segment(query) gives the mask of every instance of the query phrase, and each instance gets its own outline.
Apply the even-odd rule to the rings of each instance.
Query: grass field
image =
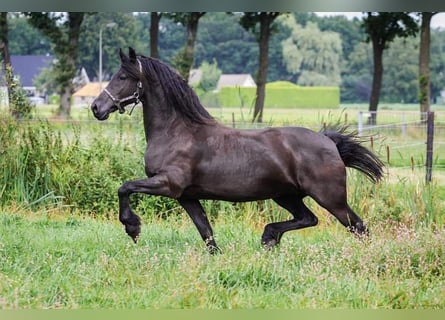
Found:
[[[249,308],[271,309],[332,308],[445,308],[445,171],[437,167],[432,184],[425,184],[423,166],[405,167],[405,161],[410,159],[408,151],[399,151],[400,159],[389,164],[385,178],[376,187],[351,170],[348,179],[349,202],[369,226],[371,232],[369,238],[359,239],[351,235],[332,217],[310,200],[306,202],[320,220],[318,227],[287,233],[277,249],[265,252],[259,244],[265,223],[287,219],[289,215],[270,202],[240,204],[206,201],[204,205],[214,227],[215,237],[224,254],[213,256],[208,255],[196,229],[186,214],[176,206],[165,211],[150,215],[141,205],[143,228],[140,240],[136,246],[125,233],[117,218],[115,199],[96,207],[109,211],[101,215],[60,202],[32,205],[26,202],[16,202],[0,208],[0,309],[32,308],[37,309],[118,308],[202,308],[206,309]],[[65,138],[71,139],[74,131],[82,141],[79,145],[69,142],[70,152],[57,154],[67,164],[71,164],[70,177],[75,177],[75,165],[91,170],[97,161],[114,162],[102,157],[110,151],[118,155],[138,157],[143,153],[97,148],[90,153],[88,141],[92,133],[109,137],[122,148],[138,148],[138,141],[131,139],[131,146],[124,144],[125,138],[113,139],[127,123],[105,126],[94,121],[94,126],[103,126],[99,131],[85,122],[68,125],[53,118],[51,106],[42,110],[42,115],[51,118],[51,126],[61,130]],[[317,127],[326,119],[344,119],[346,111],[298,111],[298,117],[287,110],[275,110],[273,114],[265,114],[265,121],[272,116],[277,118],[271,124],[295,124]],[[418,139],[418,133],[408,131],[403,140],[398,133],[391,137],[394,145],[402,145],[411,139]],[[230,124],[234,110],[210,110],[217,117]],[[86,109],[79,108],[74,111],[75,120],[93,120]],[[358,109],[350,106],[347,111],[348,122],[357,115]],[[53,134],[43,126],[38,131],[51,142]],[[413,154],[423,154],[425,147],[422,143],[412,149]],[[442,146],[437,155],[437,164],[444,159],[445,151]],[[84,171],[85,181],[95,181],[92,172]],[[79,151],[83,162],[70,158]],[[107,183],[111,185],[122,183],[108,178]],[[82,197],[82,188],[77,187],[76,194]],[[251,118],[238,112],[236,117]],[[68,174],[62,172],[60,178],[67,178]],[[93,200],[101,199],[100,192]],[[43,151],[40,159],[47,159]],[[56,145],[62,152],[64,146]],[[134,119],[139,116],[135,110]]]
[[[217,237],[225,254],[210,257],[205,251],[196,231],[187,217],[173,217],[158,221],[145,221],[143,235],[137,245],[133,244],[117,222],[31,212],[12,213],[3,211],[0,215],[1,263],[0,284],[0,308],[207,308],[211,309],[234,308],[445,308],[445,286],[444,229],[433,232],[428,228],[411,229],[401,225],[376,224],[369,239],[361,240],[355,238],[333,223],[310,230],[286,234],[280,247],[269,252],[263,251],[259,245],[260,230],[252,222],[226,217],[214,221]]]
[[[309,201],[320,220],[318,227],[287,233],[279,247],[271,251],[264,251],[260,245],[260,238],[264,224],[286,218],[287,214],[269,202],[259,206],[254,203],[235,205],[227,203],[218,207],[220,212],[211,215],[216,238],[223,251],[222,255],[210,256],[188,216],[179,209],[161,217],[143,215],[143,231],[139,242],[135,245],[125,233],[115,214],[110,213],[110,219],[88,217],[62,208],[44,209],[33,211],[20,206],[0,209],[0,308],[201,308],[210,309],[243,308],[285,309],[318,308],[445,308],[445,258],[444,197],[435,197],[440,185],[422,191],[422,182],[412,175],[399,171],[376,188],[359,179],[349,184],[351,204],[367,222],[371,232],[369,238],[359,239],[350,234],[326,212]],[[206,202],[205,206],[208,210],[216,203]]]

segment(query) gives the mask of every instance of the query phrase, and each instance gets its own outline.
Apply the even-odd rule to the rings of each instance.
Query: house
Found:
[[[222,74],[219,79],[216,87],[216,91],[218,91],[223,87],[256,87],[256,84],[254,80],[250,74]]]
[[[90,105],[91,103],[100,93],[108,84],[108,82],[102,82],[102,85],[98,82],[89,82],[83,86],[73,94],[73,104],[76,105],[82,104],[85,105]]]
[[[42,95],[45,93],[38,92],[34,84],[35,78],[41,73],[44,68],[50,67],[52,62],[54,60],[52,56],[44,55],[11,55],[11,64],[13,68],[13,72],[15,76],[19,77],[20,82],[22,86],[27,92],[29,96],[35,96]],[[3,71],[0,72],[3,78]]]
[[[14,76],[18,77],[23,88],[27,92],[28,96],[33,97],[43,96],[46,94],[43,92],[39,92],[34,84],[35,78],[41,73],[43,69],[49,67],[54,60],[52,56],[44,55],[11,55],[11,63],[13,70]],[[0,103],[6,103],[7,100],[6,87],[4,84],[4,79],[3,66],[0,69],[0,75],[1,91],[0,98],[6,97],[5,101],[1,101]]]

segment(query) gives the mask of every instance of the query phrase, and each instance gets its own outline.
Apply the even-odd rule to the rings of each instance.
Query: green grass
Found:
[[[423,185],[418,175],[399,169],[392,169],[389,176],[377,186],[372,185],[356,174],[350,174],[348,184],[350,204],[367,223],[371,232],[367,239],[359,239],[350,234],[331,216],[311,201],[306,202],[319,218],[320,224],[313,228],[291,232],[285,235],[280,246],[270,251],[264,251],[259,244],[265,223],[287,219],[288,214],[271,202],[238,204],[208,201],[204,203],[213,225],[217,242],[223,251],[222,255],[210,256],[190,219],[182,210],[175,208],[162,215],[155,216],[142,213],[143,227],[140,241],[135,245],[125,233],[114,212],[109,214],[109,219],[99,217],[95,219],[63,208],[44,208],[32,211],[23,207],[0,208],[0,308],[193,308],[216,309],[239,308],[290,309],[317,308],[445,308],[445,223],[443,215],[445,205],[443,184]]]
[[[332,122],[339,121],[357,125],[359,112],[368,110],[368,104],[341,104],[339,108],[329,109],[313,109],[291,108],[264,108],[263,121],[265,124],[276,125],[295,125],[319,128],[323,122]],[[378,110],[383,112],[378,118],[378,124],[384,124],[397,122],[401,122],[403,118],[402,114],[415,112],[419,110],[419,106],[412,104],[382,104]],[[240,108],[208,108],[209,112],[218,119],[224,122],[231,123],[234,118],[236,122],[251,122],[253,115],[253,107],[245,106]],[[431,110],[440,112],[435,119],[445,121],[445,105],[433,105]],[[415,119],[418,120],[418,115],[414,115]],[[408,121],[412,120],[408,114]]]
[[[3,211],[0,215],[0,308],[207,308],[211,309],[234,308],[445,308],[445,260],[444,249],[445,233],[443,229],[432,232],[427,228],[412,229],[402,225],[376,224],[369,239],[359,240],[348,233],[335,222],[326,222],[313,229],[290,233],[284,237],[281,246],[269,252],[263,250],[258,243],[262,229],[249,220],[224,216],[214,221],[215,233],[224,253],[215,257],[207,254],[195,228],[186,216],[176,216],[161,220],[145,220],[140,243],[134,245],[117,222],[52,214],[24,212],[14,213]]]

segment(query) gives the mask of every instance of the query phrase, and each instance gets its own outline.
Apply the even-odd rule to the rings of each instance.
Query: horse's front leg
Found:
[[[158,195],[176,198],[178,195],[178,188],[172,188],[172,185],[166,175],[157,175],[149,178],[125,182],[118,190],[119,204],[119,220],[125,227],[126,232],[133,240],[136,244],[140,231],[140,224],[141,226],[140,218],[131,210],[129,196],[134,193],[142,193],[152,195]]]
[[[189,199],[179,198],[178,201],[183,208],[184,208],[191,218],[193,222],[197,228],[201,236],[205,243],[210,254],[220,253],[221,251],[216,244],[213,236],[213,232],[210,223],[204,210],[198,199]]]

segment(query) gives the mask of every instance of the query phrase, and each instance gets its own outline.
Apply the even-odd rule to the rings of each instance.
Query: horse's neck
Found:
[[[162,104],[154,102],[152,103],[143,105],[143,117],[146,140],[152,140],[158,137],[164,137],[174,129],[176,130],[180,128],[183,130],[187,130],[187,127],[184,122],[179,119],[177,115],[174,111],[165,109],[161,109]]]

